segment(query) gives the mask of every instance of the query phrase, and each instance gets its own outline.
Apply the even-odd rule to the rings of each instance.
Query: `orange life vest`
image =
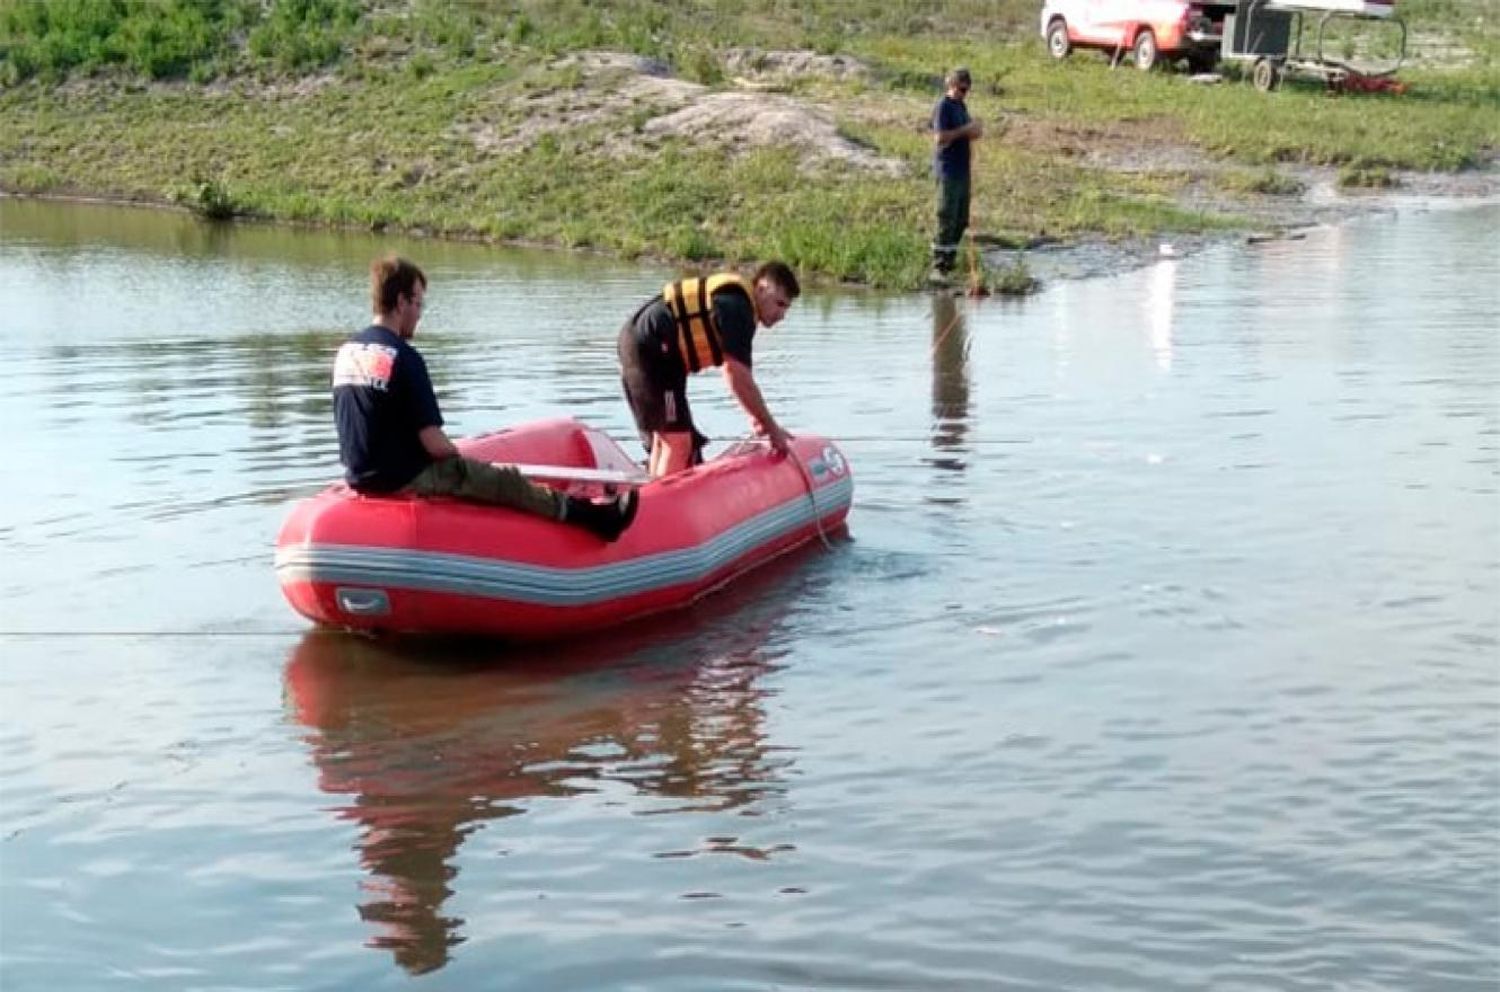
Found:
[[[668,283],[663,290],[663,298],[676,323],[676,344],[688,372],[695,373],[706,367],[722,365],[723,361],[722,341],[712,313],[711,298],[715,292],[730,285],[743,291],[755,313],[754,295],[748,282],[735,273],[719,273],[703,278],[691,278]]]

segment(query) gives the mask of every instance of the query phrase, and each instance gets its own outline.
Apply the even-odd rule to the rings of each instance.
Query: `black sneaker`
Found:
[[[638,509],[639,495],[637,490],[630,489],[612,501],[600,503],[569,496],[564,520],[588,530],[606,542],[615,541],[633,521]]]

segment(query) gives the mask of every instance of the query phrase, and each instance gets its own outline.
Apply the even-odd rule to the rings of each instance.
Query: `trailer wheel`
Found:
[[[1071,46],[1065,21],[1061,18],[1055,18],[1049,24],[1046,37],[1047,48],[1051,57],[1057,60],[1065,59],[1070,53]]]
[[[1282,69],[1277,61],[1267,58],[1260,58],[1254,64],[1252,76],[1253,85],[1261,92],[1269,92],[1274,90],[1279,86],[1282,75]]]
[[[1133,59],[1138,69],[1149,72],[1156,64],[1158,59],[1158,49],[1154,34],[1149,28],[1139,32],[1135,38],[1132,53]]]

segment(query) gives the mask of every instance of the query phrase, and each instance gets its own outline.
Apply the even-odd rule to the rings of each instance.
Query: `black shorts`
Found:
[[[669,356],[656,353],[649,338],[643,342],[637,334],[633,317],[621,330],[618,343],[623,388],[643,443],[649,452],[653,434],[665,432],[696,432],[686,394],[686,370]]]

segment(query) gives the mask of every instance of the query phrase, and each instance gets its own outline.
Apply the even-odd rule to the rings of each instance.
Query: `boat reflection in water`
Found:
[[[811,576],[787,577],[791,563],[776,563],[686,613],[617,630],[608,637],[572,646],[535,648],[383,642],[329,631],[310,631],[293,651],[284,674],[288,703],[296,719],[310,731],[306,737],[322,791],[348,799],[332,810],[360,827],[356,848],[366,877],[359,914],[376,928],[368,946],[390,949],[399,965],[415,975],[441,968],[463,938],[464,920],[443,912],[457,882],[456,854],[467,836],[491,821],[524,814],[533,799],[591,794],[606,783],[643,795],[678,800],[673,809],[720,811],[745,808],[780,794],[790,755],[765,743],[762,675],[775,669],[774,633]]]

